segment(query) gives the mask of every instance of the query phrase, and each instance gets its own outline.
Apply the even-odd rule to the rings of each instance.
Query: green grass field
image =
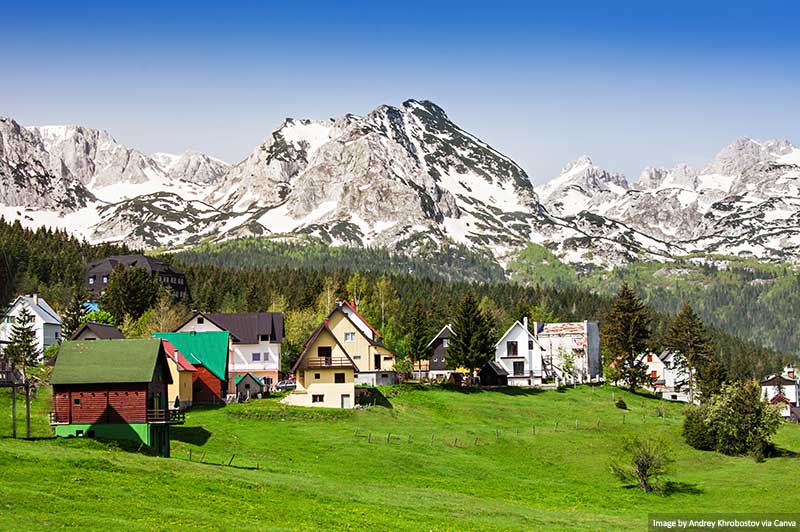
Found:
[[[775,440],[783,455],[763,462],[693,450],[682,442],[680,431],[682,405],[665,403],[608,387],[581,387],[563,392],[487,391],[468,394],[450,390],[401,388],[383,389],[391,405],[356,411],[285,408],[275,398],[188,413],[186,425],[173,429],[172,459],[153,457],[92,440],[51,440],[46,418],[50,400],[43,396],[35,405],[34,441],[0,439],[0,528],[4,530],[388,530],[644,530],[650,512],[781,512],[800,475],[800,426],[785,424]],[[608,459],[626,435],[662,436],[669,443],[676,461],[669,494],[646,494],[621,484],[609,473]],[[0,435],[10,435],[9,393],[0,390]],[[628,412],[615,408],[611,394],[628,402]],[[658,406],[665,408],[666,418],[655,415]]]

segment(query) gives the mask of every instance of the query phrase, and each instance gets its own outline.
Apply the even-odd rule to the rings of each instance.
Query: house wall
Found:
[[[514,386],[528,386],[541,384],[542,366],[541,354],[535,341],[531,350],[529,346],[530,335],[521,324],[515,324],[506,334],[496,346],[495,359],[509,374],[508,384]],[[507,341],[517,341],[517,357],[509,357]],[[514,374],[514,362],[523,362],[523,374]]]
[[[36,345],[40,353],[49,346],[59,341],[61,337],[61,325],[45,323],[40,317],[29,308],[33,317],[33,326],[36,336]],[[17,301],[0,322],[0,340],[10,341],[14,322],[4,318],[16,318],[20,312],[23,305],[28,305],[23,301]]]
[[[287,397],[287,403],[291,405],[313,407],[342,408],[342,395],[349,396],[350,409],[355,406],[355,388],[353,368],[309,368],[299,371],[297,382],[297,389]],[[335,383],[335,373],[345,373],[345,383]],[[323,395],[323,403],[313,403],[313,395]]]
[[[61,423],[82,423],[86,424],[105,423],[146,423],[147,400],[148,392],[146,383],[139,384],[98,384],[76,385],[54,385],[53,405],[57,421]],[[80,405],[75,405],[75,399],[80,399]]]
[[[375,371],[391,371],[394,365],[395,357],[389,350],[384,347],[372,344],[361,328],[351,322],[343,311],[334,313],[329,317],[328,326],[350,355],[360,372]],[[354,340],[348,342],[345,338],[348,332],[355,333]],[[380,369],[375,364],[375,355],[380,355]]]
[[[180,371],[176,362],[167,356],[167,364],[172,381],[167,387],[167,398],[169,408],[174,408],[175,398],[178,396],[181,408],[185,408],[191,406],[193,398],[193,372],[189,371]]]
[[[557,368],[564,368],[565,355],[574,354],[573,369],[573,374],[580,381],[598,378],[602,375],[602,368],[600,359],[599,336],[599,330],[596,322],[584,321],[583,326],[583,331],[579,333],[566,332],[560,333],[553,333],[539,332],[536,336],[542,350],[543,366],[549,369],[549,361]],[[560,378],[564,378],[563,372],[555,369],[556,373]],[[585,341],[586,347],[575,349],[579,344]],[[539,331],[539,324],[534,322],[534,330]]]
[[[223,382],[218,379],[215,375],[202,365],[196,365],[197,371],[193,372],[192,384],[193,388],[192,395],[192,404],[219,404],[224,402],[223,398],[224,396]]]
[[[798,384],[793,385],[784,385],[782,388],[783,395],[792,402],[792,404],[796,406],[800,405],[798,402]],[[762,396],[768,400],[770,400],[778,394],[780,390],[778,386],[762,386]]]

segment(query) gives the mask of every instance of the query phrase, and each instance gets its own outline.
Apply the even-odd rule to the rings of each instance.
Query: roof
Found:
[[[87,273],[92,273],[96,271],[110,271],[119,265],[123,265],[127,267],[136,267],[145,269],[148,273],[159,272],[163,272],[177,274],[182,274],[181,271],[157,259],[140,254],[130,255],[110,256],[89,263],[87,267]]]
[[[229,331],[214,331],[212,332],[159,332],[153,333],[154,337],[167,340],[193,365],[202,365],[221,381],[227,380],[227,372],[229,348]]]
[[[518,326],[524,330],[527,334],[529,338],[535,340],[535,338],[527,328],[523,324],[516,320],[515,323],[511,325],[496,344],[495,347],[500,346],[505,340],[505,339],[514,328]]]
[[[284,336],[284,315],[280,312],[252,312],[250,313],[197,313],[178,328],[182,328],[198,316],[204,317],[220,328],[230,333],[236,341],[246,344],[254,344],[259,343],[259,335],[270,335],[273,342],[282,343]]]
[[[356,312],[352,308],[349,304],[345,305],[349,308],[360,318],[367,327],[377,335],[375,338],[370,338],[360,326],[356,324],[349,314],[341,308],[343,307],[345,302],[337,305],[328,315],[324,320],[329,320],[337,311],[340,312],[371,345],[385,349],[396,356],[395,352],[387,347],[382,341],[379,333],[378,333]]]
[[[300,364],[307,354],[309,347],[325,329],[333,338],[336,343],[341,349],[345,356],[358,372],[358,367],[352,359],[344,347],[329,327],[327,319],[325,319],[312,333],[303,346],[303,350],[292,367],[290,372],[295,373]]]
[[[355,304],[350,302],[346,300],[342,300],[341,304],[348,307],[378,338],[383,336],[375,329],[371,325],[357,310]]]
[[[124,337],[122,333],[115,327],[110,325],[93,322],[88,322],[84,324],[74,332],[70,339],[73,340],[77,339],[84,330],[88,330],[95,334],[100,339],[123,339]]]
[[[16,298],[13,303],[9,306],[9,309],[13,309],[18,303],[24,302],[30,310],[33,313],[41,319],[44,323],[60,325],[62,321],[59,315],[47,303],[43,298],[30,295],[23,295]],[[33,303],[35,299],[37,303]]]
[[[188,361],[168,340],[162,340],[162,344],[168,357],[175,362],[179,371],[197,371],[197,368]]]
[[[773,375],[761,381],[761,386],[776,386],[780,385],[783,386],[787,386],[796,385],[797,382],[783,376]]]
[[[139,383],[150,382],[153,378],[157,362],[163,351],[160,340],[152,339],[130,339],[126,340],[65,341],[61,345],[51,380],[53,384]]]
[[[543,323],[540,334],[551,334],[555,335],[566,334],[586,334],[585,322],[565,322],[563,323]]]
[[[255,380],[260,386],[261,382],[261,381],[251,373],[247,373],[242,375],[237,376],[235,380],[235,383],[238,387],[238,385],[244,378],[248,376]]]
[[[436,340],[449,338],[454,335],[451,324],[446,324],[437,334],[427,345],[426,347],[430,347]]]
[[[485,364],[481,370],[487,369],[499,376],[508,376],[509,374],[500,364],[493,360],[490,360]]]
[[[792,405],[792,402],[782,393],[777,393],[771,400],[770,398],[770,403],[774,405],[778,403],[778,402],[782,402],[787,404]]]

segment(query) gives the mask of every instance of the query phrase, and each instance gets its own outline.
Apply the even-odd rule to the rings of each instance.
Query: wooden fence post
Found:
[[[554,432],[557,432],[558,425],[558,421],[557,420],[554,424]]]
[[[26,412],[26,439],[31,439],[31,424],[30,401],[30,385],[26,378],[25,386]]]
[[[16,395],[17,393],[16,386],[12,386],[12,438],[17,438],[16,419]],[[13,375],[12,378],[13,380]]]
[[[499,429],[496,429],[495,431],[496,441],[499,441]]]
[[[231,458],[228,463],[228,467],[229,465],[230,467],[235,456],[235,453]]]

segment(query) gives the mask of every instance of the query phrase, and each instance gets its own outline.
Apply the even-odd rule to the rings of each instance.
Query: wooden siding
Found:
[[[218,404],[223,402],[223,383],[205,367],[198,365],[197,370],[193,375],[193,385],[192,400],[193,404]]]
[[[147,401],[147,383],[139,384],[104,384],[82,385],[54,385],[54,409],[56,416],[56,421],[60,423],[146,423]],[[80,405],[75,404],[75,399],[80,399]]]

